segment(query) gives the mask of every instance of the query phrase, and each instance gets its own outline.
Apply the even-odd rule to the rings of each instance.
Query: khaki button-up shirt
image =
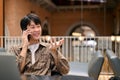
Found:
[[[56,72],[62,74],[67,74],[69,71],[69,65],[67,60],[60,52],[56,50],[57,51],[51,51],[49,48],[49,44],[47,43],[41,44],[43,43],[41,43],[38,48],[35,52],[35,62],[34,64],[30,63],[32,62],[31,57],[31,52],[28,48],[27,53],[25,65],[23,71],[19,71],[22,73],[27,74],[42,75],[50,75],[53,73],[51,72]],[[16,56],[16,60],[18,64],[18,67],[21,67],[19,66],[23,59],[23,57],[19,55],[22,49],[23,48],[17,47],[12,47],[11,50]]]

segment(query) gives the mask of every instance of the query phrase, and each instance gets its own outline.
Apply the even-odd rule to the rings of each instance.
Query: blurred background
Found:
[[[1,0],[0,5],[1,3],[1,9],[0,13],[1,17],[0,22],[1,20],[0,28],[1,28],[0,35],[3,36],[17,36],[21,35],[20,25],[19,24],[22,17],[29,13],[35,13],[40,16],[42,23],[43,31],[43,35],[62,36],[72,36],[76,35],[89,36],[104,36],[119,35],[120,33],[120,0]]]
[[[63,44],[60,48],[61,51],[68,60],[70,61],[89,62],[91,59],[92,54],[97,50],[101,50],[104,55],[106,53],[104,52],[106,49],[110,49],[114,51],[117,56],[120,57],[120,6],[120,0],[0,0],[0,47],[1,47],[0,51],[9,50],[10,47],[13,46],[19,45],[21,43],[21,39],[20,37],[22,33],[21,29],[20,28],[20,22],[21,18],[29,13],[33,13],[37,14],[40,18],[42,22],[42,30],[43,28],[42,36],[40,40],[45,42],[49,40],[52,37],[58,38],[56,39],[59,40],[62,38],[66,39],[65,40],[65,44]],[[106,59],[105,62],[101,72],[101,76],[103,74],[112,74],[113,76],[113,73]],[[103,80],[108,80],[108,76],[107,79],[100,79]]]

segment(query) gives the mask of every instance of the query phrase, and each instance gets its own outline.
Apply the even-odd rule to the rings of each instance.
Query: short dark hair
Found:
[[[22,31],[27,29],[27,25],[30,25],[30,22],[33,21],[36,25],[39,24],[41,25],[41,21],[39,17],[35,14],[34,13],[30,13],[28,14],[22,18],[20,22],[20,26],[22,30]]]

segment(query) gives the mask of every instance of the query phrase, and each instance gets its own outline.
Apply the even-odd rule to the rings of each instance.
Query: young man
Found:
[[[22,34],[22,43],[21,47],[14,47],[12,48],[12,52],[14,52],[17,58],[17,62],[19,67],[19,69],[22,74],[26,74],[41,75],[45,75],[62,74],[67,74],[69,71],[69,65],[67,59],[56,49],[59,47],[63,44],[64,40],[63,39],[59,41],[56,42],[51,40],[50,43],[43,43],[39,42],[39,41],[41,34],[42,31],[41,26],[41,22],[39,18],[36,14],[31,13],[27,15],[21,19],[20,25],[23,33]]]

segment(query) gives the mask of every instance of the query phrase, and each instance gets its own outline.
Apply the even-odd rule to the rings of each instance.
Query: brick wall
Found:
[[[28,1],[30,0],[5,0],[5,23],[7,24],[10,34],[10,36],[17,36],[21,35],[21,32],[19,24],[21,18],[28,13],[30,13],[32,11],[39,15],[43,23],[43,20],[44,22],[46,16],[48,17],[50,26],[51,28],[51,35],[56,36],[62,36],[66,35],[66,34],[70,27],[76,23],[80,22],[81,20],[81,12],[79,11],[73,12],[75,11],[60,11],[52,13],[51,13],[46,10],[42,8],[38,5],[34,3],[30,2]],[[106,11],[106,13],[105,18],[104,17],[104,10],[94,9],[95,10],[89,9],[88,10],[84,10],[83,12],[83,16],[82,16],[84,21],[89,23],[93,25],[94,25],[94,26],[96,30],[97,32],[98,30],[99,35],[109,35],[113,34],[115,25],[114,24],[114,20],[113,11],[109,10]],[[104,18],[105,22],[104,24]]]
[[[0,0],[0,36],[4,35],[3,34],[3,0]]]
[[[10,35],[11,36],[17,36],[21,35],[21,31],[19,23],[20,23],[20,19],[27,14],[31,12],[31,11],[36,13],[36,14],[40,16],[41,20],[44,21],[46,16],[49,17],[50,15],[50,13],[45,10],[46,9],[40,8],[40,6],[33,3],[29,2],[31,0],[5,0],[5,22],[8,27]]]
[[[109,10],[106,14],[105,20],[106,18],[105,22],[106,22],[104,25],[104,12],[102,9],[101,11],[97,10],[85,10],[83,13],[82,20],[86,22],[94,25],[96,30],[101,35],[111,35],[113,31],[113,25],[114,27],[113,22],[113,17],[110,11]],[[65,35],[67,30],[71,27],[70,26],[76,23],[81,21],[81,12],[79,11],[73,12],[75,11],[67,11],[63,12],[59,12],[52,14],[52,18],[51,16],[52,20],[51,24],[52,26],[52,34],[55,35]]]

